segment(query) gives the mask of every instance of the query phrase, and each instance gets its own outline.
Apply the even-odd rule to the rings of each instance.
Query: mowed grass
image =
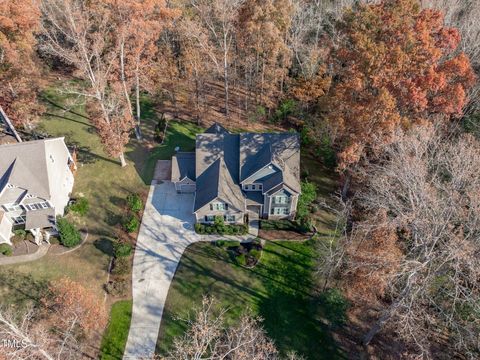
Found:
[[[247,269],[232,263],[226,250],[207,243],[198,243],[190,246],[183,256],[168,294],[157,345],[157,353],[166,354],[171,347],[174,337],[182,335],[186,329],[186,322],[182,320],[191,317],[193,309],[198,308],[204,295],[214,296],[220,306],[227,308],[227,323],[233,323],[245,310],[264,318],[263,326],[283,354],[293,350],[309,359],[331,359],[342,358],[342,354],[337,348],[326,324],[337,321],[331,317],[329,306],[322,301],[317,289],[315,278],[315,249],[314,239],[306,242],[295,242],[283,241],[267,243],[260,264],[253,269]],[[335,313],[339,318],[343,316]]]
[[[21,292],[29,292],[28,288],[20,289],[14,286],[16,279],[28,277],[33,284],[32,289],[38,288],[37,284],[45,284],[49,281],[67,276],[83,284],[94,291],[100,296],[104,295],[103,286],[106,281],[111,252],[103,245],[114,239],[117,230],[123,214],[124,199],[131,192],[147,193],[157,159],[169,159],[176,145],[192,148],[194,144],[194,137],[197,127],[189,123],[179,123],[171,122],[165,145],[159,145],[153,142],[154,127],[157,121],[156,114],[151,104],[145,99],[143,105],[145,109],[142,128],[146,141],[141,143],[132,137],[126,149],[127,167],[121,168],[118,159],[112,159],[105,152],[99,138],[82,105],[72,105],[67,97],[52,87],[43,94],[47,110],[41,121],[39,130],[52,137],[64,137],[69,147],[76,146],[79,165],[75,180],[73,196],[83,195],[89,200],[90,209],[86,217],[76,217],[75,221],[80,228],[88,229],[89,234],[88,241],[79,249],[71,253],[58,256],[49,254],[34,262],[16,265],[0,267],[0,304],[8,304],[22,296]],[[147,148],[149,142],[153,151]]]
[[[128,333],[130,325],[132,312],[132,300],[125,300],[123,301],[119,301],[113,304],[111,310],[109,323],[102,340],[100,354],[100,360],[120,360],[122,359],[128,336]]]

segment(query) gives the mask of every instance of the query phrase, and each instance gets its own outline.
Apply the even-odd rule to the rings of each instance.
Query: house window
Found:
[[[256,185],[254,184],[252,184],[252,190],[256,190]]]
[[[274,215],[288,215],[289,213],[289,209],[286,207],[274,207],[273,209],[272,207],[271,214]]]
[[[229,210],[228,209],[228,204],[219,202],[215,202],[217,203],[211,203],[210,206],[210,210],[217,211]]]
[[[287,202],[287,198],[288,200],[287,196],[283,195],[278,195],[280,196],[275,196],[274,199],[274,203],[279,204],[286,204]]]
[[[39,202],[41,203],[36,203],[24,205],[27,211],[31,211],[45,209],[50,208],[50,204],[47,202]]]
[[[262,184],[258,184],[258,189],[261,190],[262,190],[263,186]]]
[[[235,222],[235,215],[225,215],[224,217],[224,221],[229,222]]]
[[[26,223],[26,217],[24,216],[19,216],[13,219],[15,225],[22,225]]]
[[[22,211],[23,209],[21,205],[17,204],[7,204],[3,206],[6,210],[7,212],[11,212]]]
[[[15,186],[11,184],[7,184],[6,188],[7,187],[9,189],[16,187]]]
[[[205,222],[214,222],[215,216],[213,215],[205,215]]]

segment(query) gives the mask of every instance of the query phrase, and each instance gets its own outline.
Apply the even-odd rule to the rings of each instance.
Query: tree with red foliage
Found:
[[[40,85],[40,73],[35,52],[35,41],[34,32],[38,28],[39,16],[39,10],[36,2],[31,0],[0,0],[0,105],[9,116],[14,124],[18,126],[28,126],[34,123],[43,108],[37,104],[36,97]]]
[[[346,11],[338,25],[339,37],[332,49],[331,55],[333,74],[328,122],[335,131],[337,144],[339,148],[339,169],[344,170],[355,164],[364,156],[372,157],[381,152],[383,146],[391,142],[396,130],[400,128],[407,129],[413,124],[434,121],[434,119],[459,118],[467,99],[467,90],[474,84],[475,76],[467,56],[457,50],[460,40],[459,31],[444,26],[444,17],[441,11],[421,8],[417,0],[384,0],[375,4],[359,4]]]

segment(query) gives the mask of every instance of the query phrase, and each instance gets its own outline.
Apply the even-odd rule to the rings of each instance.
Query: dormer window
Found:
[[[11,184],[7,184],[6,188],[11,189],[15,187],[15,186]]]
[[[215,211],[221,211],[228,210],[228,204],[220,202],[215,202],[210,204],[210,210]]]

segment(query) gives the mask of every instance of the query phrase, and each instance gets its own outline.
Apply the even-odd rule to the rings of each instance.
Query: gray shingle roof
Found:
[[[240,182],[251,176],[254,172],[259,170],[269,163],[267,161],[270,156],[271,163],[282,169],[283,175],[283,182],[295,191],[300,193],[300,141],[298,133],[265,133],[261,134],[251,133],[244,133],[240,135]]]
[[[195,182],[196,177],[195,174],[195,152],[179,152],[172,157],[172,169],[171,180],[175,182],[183,179],[187,177]]]
[[[53,173],[59,168],[64,169],[67,165],[67,161],[70,156],[64,142],[63,138],[54,138],[4,145],[0,145],[0,185],[4,186],[9,183],[20,188],[28,190],[28,192],[46,200],[50,200],[54,192],[61,191],[53,186],[54,181],[59,174]]]
[[[52,227],[55,223],[55,210],[52,208],[45,209],[30,211],[26,211],[26,218],[25,229],[28,230],[39,228],[45,228]]]
[[[230,205],[242,211],[244,207],[244,199],[241,189],[231,176],[231,174],[222,158],[218,158],[215,162],[208,167],[197,179],[196,186],[197,189],[195,198],[194,211],[197,211],[210,202],[218,198],[226,202]]]
[[[207,129],[204,133],[217,134],[230,134],[228,130],[218,123],[216,121],[214,124]]]

